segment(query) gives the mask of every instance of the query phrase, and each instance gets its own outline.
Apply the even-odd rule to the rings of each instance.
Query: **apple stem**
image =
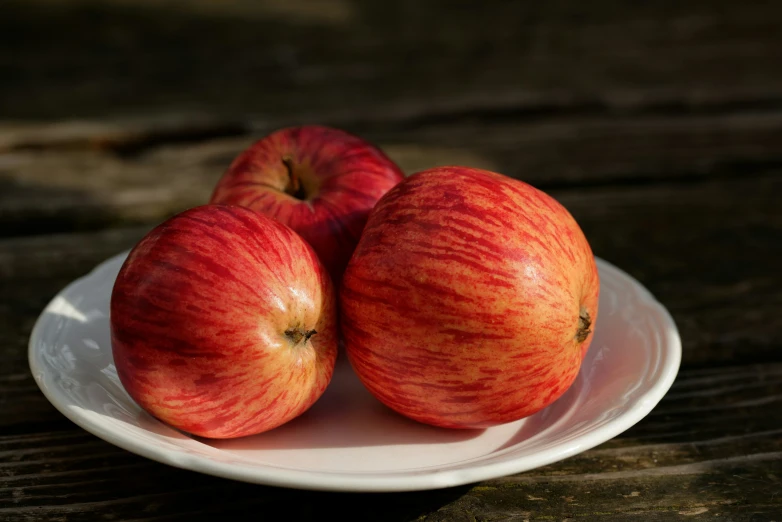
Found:
[[[592,323],[590,316],[588,312],[585,308],[581,308],[579,318],[578,329],[576,334],[576,338],[577,342],[582,343],[585,341],[591,332],[590,327]]]
[[[294,168],[293,158],[287,155],[282,157],[282,161],[287,170],[289,179],[286,187],[285,192],[301,200],[306,200],[306,193]]]
[[[289,338],[294,345],[305,344],[313,335],[317,334],[317,331],[313,329],[308,331],[305,331],[299,328],[291,328],[285,331],[285,335]]]

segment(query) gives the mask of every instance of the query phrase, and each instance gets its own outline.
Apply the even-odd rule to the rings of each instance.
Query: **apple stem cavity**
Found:
[[[575,337],[578,343],[583,343],[587,338],[591,332],[590,327],[592,323],[591,318],[588,312],[585,308],[581,308],[580,312],[577,332]]]
[[[318,333],[314,329],[307,331],[300,328],[291,328],[285,331],[285,335],[287,336],[294,346],[308,342],[311,337]]]
[[[292,157],[287,155],[282,158],[282,161],[286,168],[288,173],[288,183],[285,190],[286,193],[300,200],[305,200],[307,196],[306,192],[298,176],[294,167],[294,162]]]

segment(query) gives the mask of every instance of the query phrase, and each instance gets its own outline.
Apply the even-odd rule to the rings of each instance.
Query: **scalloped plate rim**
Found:
[[[666,308],[638,281],[612,263],[596,257],[599,270],[608,270],[627,282],[639,300],[659,313],[664,331],[664,349],[661,353],[663,367],[658,380],[643,393],[637,401],[637,407],[579,437],[581,443],[550,449],[541,454],[459,469],[450,469],[439,471],[423,470],[386,470],[374,472],[314,471],[299,469],[215,461],[204,456],[168,450],[118,433],[93,422],[78,406],[66,402],[45,384],[45,368],[40,368],[35,358],[36,351],[35,341],[45,323],[43,311],[35,322],[28,344],[28,362],[37,384],[49,402],[61,413],[81,428],[115,446],[152,460],[175,467],[229,479],[265,485],[314,490],[356,492],[387,492],[424,490],[458,486],[506,476],[527,471],[559,461],[590,449],[619,435],[647,416],[667,392],[676,378],[681,361],[681,340],[675,322]],[[90,272],[66,285],[45,307],[44,312],[60,296],[65,294],[94,277],[128,254],[127,250],[96,265]]]

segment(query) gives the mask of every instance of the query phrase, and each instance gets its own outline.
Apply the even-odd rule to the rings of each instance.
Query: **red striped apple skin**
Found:
[[[237,157],[217,184],[210,202],[244,206],[270,216],[292,228],[311,244],[329,271],[334,281],[338,282],[356,246],[370,211],[381,197],[404,177],[402,171],[380,150],[363,139],[334,128],[311,125],[281,129],[256,142]]]
[[[380,401],[400,413],[421,422],[449,428],[484,428],[526,417],[551,404],[572,385],[592,338],[591,325],[597,320],[599,281],[593,253],[579,226],[565,208],[548,195],[520,181],[491,172],[461,167],[440,167],[413,175],[384,195],[372,213],[345,274],[341,291],[341,326],[349,359],[361,381]]]
[[[329,277],[310,246],[291,229],[253,211],[238,207],[210,205],[188,210],[159,225],[138,243],[122,266],[112,291],[110,320],[113,355],[120,380],[132,398],[150,414],[183,431],[209,438],[231,438],[259,433],[277,427],[306,411],[322,395],[332,376],[337,351],[335,295]]]

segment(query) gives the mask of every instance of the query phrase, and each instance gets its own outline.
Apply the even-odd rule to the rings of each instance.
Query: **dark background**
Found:
[[[699,519],[768,521],[782,519],[782,275],[782,178],[782,4],[773,2],[697,1],[490,2],[325,0],[226,1],[78,0],[4,1],[0,10],[0,520],[190,519],[229,514],[263,515],[278,511],[295,520],[333,511],[343,518],[394,520],[648,520]],[[637,277],[670,309],[680,329],[684,346],[683,369],[671,392],[649,416],[622,436],[572,459],[502,481],[442,491],[399,495],[341,495],[292,491],[235,483],[162,466],[117,449],[78,429],[50,406],[28,372],[25,348],[33,322],[50,298],[71,280],[138,240],[149,228],[171,214],[206,201],[216,180],[238,152],[269,130],[297,123],[331,124],[362,135],[381,145],[407,172],[448,163],[489,168],[529,182],[553,194],[576,216],[597,254]]]

